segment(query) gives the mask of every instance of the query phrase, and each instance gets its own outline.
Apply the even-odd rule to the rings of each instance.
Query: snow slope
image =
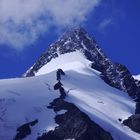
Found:
[[[134,77],[133,75],[134,79],[140,80],[140,75],[134,75]]]
[[[33,132],[31,138],[30,136],[25,140],[33,140],[37,138],[37,133],[41,133],[45,130],[49,130],[54,128],[56,125],[53,118],[54,118],[55,114],[52,110],[48,109],[47,108],[47,107],[51,101],[60,96],[53,89],[53,85],[56,81],[55,80],[55,75],[50,73],[49,75],[45,76],[36,77],[30,78],[24,78],[5,80],[0,80],[0,140],[11,140],[16,134],[16,130],[17,128],[25,123],[38,119],[40,121],[33,128]]]
[[[69,70],[71,69],[78,70],[79,67],[81,71],[82,69],[80,68],[84,67],[83,68],[91,64],[92,63],[88,60],[84,58],[86,57],[81,53],[82,52],[76,51],[74,52],[73,52],[61,55],[60,56],[56,58],[51,60],[50,62],[45,65],[40,69],[39,70],[35,75],[37,76],[39,75],[46,74],[53,71],[58,70],[56,69],[60,68],[64,70]]]
[[[37,133],[41,133],[45,130],[49,130],[53,129],[58,124],[55,124],[54,119],[55,113],[51,110],[47,109],[46,107],[51,101],[59,96],[58,92],[53,90],[53,86],[56,82],[56,69],[61,68],[65,71],[66,75],[62,78],[62,82],[66,91],[68,95],[65,100],[74,103],[80,110],[84,112],[94,121],[98,124],[104,129],[111,133],[111,134],[115,140],[140,140],[140,135],[132,131],[127,127],[122,125],[118,120],[119,118],[123,120],[127,118],[133,114],[135,109],[135,103],[128,97],[127,93],[122,92],[109,86],[101,80],[99,76],[100,72],[94,70],[90,68],[91,62],[86,59],[80,52],[74,52],[72,53],[62,55],[48,63],[48,64],[44,66],[36,73],[36,77],[28,78],[24,78],[5,80],[0,80],[0,140],[11,140],[15,136],[16,132],[16,128],[27,122],[33,121],[34,119],[38,119],[39,123],[35,125],[32,129],[32,135],[28,136],[25,140],[33,140],[37,138]],[[60,111],[59,113],[65,113]]]
[[[71,71],[66,71],[68,78],[64,78],[62,83],[63,83],[66,90],[69,91],[68,96],[66,100],[69,102],[73,102],[79,109],[87,114],[94,121],[107,131],[111,133],[111,134],[115,140],[131,140],[140,139],[140,135],[136,134],[136,133],[131,131],[128,127],[122,125],[120,121],[118,120],[119,118],[123,120],[127,119],[130,115],[134,113],[135,104],[126,93],[124,93],[116,89],[110,87],[102,81],[99,77],[93,70],[85,68],[85,74],[81,73],[79,70],[79,72],[70,70]]]

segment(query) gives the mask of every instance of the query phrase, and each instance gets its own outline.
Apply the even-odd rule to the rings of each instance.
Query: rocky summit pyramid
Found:
[[[82,53],[86,58],[87,59],[91,61],[92,63],[91,67],[101,72],[101,76],[104,81],[110,85],[126,92],[135,100],[140,93],[140,90],[139,90],[136,82],[131,74],[127,68],[123,65],[116,63],[112,62],[104,53],[98,45],[94,38],[88,35],[88,34],[83,28],[79,27],[78,28],[72,29],[64,33],[63,34],[55,43],[51,44],[35,63],[23,76],[26,77],[35,76],[41,68],[45,65],[46,65],[52,60],[64,54],[68,54],[69,53],[78,51]]]

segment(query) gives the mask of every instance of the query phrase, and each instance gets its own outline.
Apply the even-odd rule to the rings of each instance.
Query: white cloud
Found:
[[[86,19],[87,14],[97,6],[100,2],[100,0],[47,0],[0,0],[0,44],[5,44],[13,47],[17,49],[21,49],[35,42],[39,36],[48,30],[50,26],[54,26],[63,27],[69,25],[73,25],[78,24],[85,21]]]
[[[98,30],[100,31],[104,31],[107,27],[113,23],[113,20],[110,18],[105,18],[103,21],[102,20],[98,26]]]

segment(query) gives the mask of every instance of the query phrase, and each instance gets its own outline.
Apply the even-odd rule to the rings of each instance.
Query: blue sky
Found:
[[[37,0],[35,5],[33,0],[25,0],[24,5],[21,0],[13,0],[13,4],[10,4],[10,0],[0,0],[4,2],[0,4],[1,8],[0,13],[0,78],[8,78],[17,77],[24,73],[37,59],[46,48],[61,35],[62,32],[66,30],[70,27],[74,27],[79,25],[84,27],[90,35],[94,37],[102,49],[114,62],[118,62],[123,64],[127,66],[132,74],[140,74],[140,38],[140,0],[94,0],[90,2],[87,0],[78,0],[76,1],[72,0],[68,2],[64,2],[64,0],[60,0],[60,2],[53,0],[46,0],[46,4],[41,0]],[[24,13],[19,11],[24,8]],[[44,6],[42,9],[42,5]]]

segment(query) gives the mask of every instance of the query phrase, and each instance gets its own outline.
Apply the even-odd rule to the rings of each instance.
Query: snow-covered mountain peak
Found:
[[[87,60],[85,56],[80,51],[76,51],[74,52],[73,52],[61,55],[58,57],[54,59],[53,59],[45,65],[39,69],[37,73],[35,73],[36,77],[37,75],[41,75],[49,73],[55,71],[60,68],[64,70],[65,71],[71,70],[80,72],[83,71],[84,73],[84,69],[87,67],[89,67],[90,69],[92,62],[88,60]]]
[[[24,77],[27,77],[34,76],[37,71],[49,62],[54,59],[60,56],[60,55],[67,54],[73,52],[78,51],[84,54],[84,55],[88,60],[96,62],[101,61],[106,59],[105,55],[104,54],[98,46],[95,40],[89,36],[85,30],[83,28],[79,27],[74,29],[73,29],[66,32],[61,35],[55,43],[52,43],[40,57],[35,63],[24,75]],[[72,58],[71,56],[70,60]]]
[[[91,62],[91,66],[92,68],[101,72],[101,76],[104,81],[110,85],[114,87],[129,93],[130,96],[134,98],[139,91],[136,84],[134,79],[128,69],[124,66],[120,64],[112,62],[104,53],[93,38],[89,36],[87,32],[86,32],[83,28],[79,27],[78,28],[69,30],[60,36],[57,41],[51,44],[46,50],[39,58],[29,70],[22,76],[27,77],[43,74],[50,72],[50,67],[53,67],[53,70],[56,70],[56,68],[65,66],[65,68],[67,67],[68,69],[68,65],[69,63],[74,61],[75,63],[77,62],[81,63],[81,60],[86,59],[86,60]],[[78,65],[80,64],[76,64],[74,65]],[[73,53],[76,52],[77,54]],[[77,55],[76,57],[74,56]]]

